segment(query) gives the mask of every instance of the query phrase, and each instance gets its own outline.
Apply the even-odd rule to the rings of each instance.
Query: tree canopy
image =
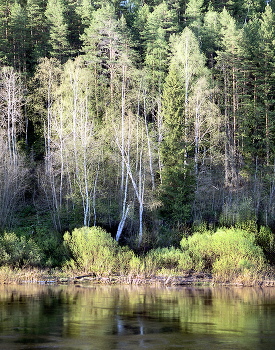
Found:
[[[137,1],[118,2],[114,1],[30,0],[24,1],[0,0],[0,131],[1,135],[0,168],[0,228],[38,226],[44,221],[50,228],[60,233],[82,225],[91,226],[97,224],[108,229],[118,240],[143,248],[180,242],[179,238],[190,226],[204,221],[211,225],[238,225],[249,220],[275,228],[274,214],[275,208],[275,56],[274,3],[269,1],[209,1],[205,0]]]

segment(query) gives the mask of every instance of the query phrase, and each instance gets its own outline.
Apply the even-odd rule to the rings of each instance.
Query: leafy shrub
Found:
[[[60,265],[64,262],[66,253],[65,252],[64,246],[62,243],[62,238],[58,232],[51,231],[46,228],[36,227],[35,230],[34,239],[37,244],[43,252],[44,255],[43,264],[48,267],[52,267]]]
[[[15,233],[4,233],[4,237],[0,237],[0,264],[4,265],[21,266],[27,265],[31,266],[40,265],[41,262],[44,256],[41,250],[35,242],[31,239],[27,240],[25,236],[17,237]]]
[[[183,236],[187,236],[190,230],[190,228],[182,224],[183,225],[176,225],[171,227],[169,226],[162,226],[158,231],[156,235],[156,239],[155,243],[153,247],[155,248],[160,247],[169,247],[173,246],[176,247],[180,247],[180,242]]]
[[[145,265],[146,273],[151,274],[156,274],[164,271],[173,270],[178,272],[180,270],[189,270],[192,266],[192,262],[189,255],[184,253],[179,249],[172,247],[168,248],[158,248],[150,251],[146,254],[144,261]]]
[[[230,228],[232,229],[220,229],[216,232],[212,234],[208,232],[201,233],[196,233],[192,236],[182,239],[181,244],[182,250],[192,258],[192,267],[198,271],[203,270],[211,272],[220,277],[229,277],[233,275],[249,271],[257,271],[257,269],[264,267],[264,255],[262,250],[256,243],[255,234],[244,230]]]
[[[209,268],[212,264],[213,259],[211,250],[212,240],[212,236],[210,232],[205,232],[201,233],[195,233],[187,238],[183,238],[181,242],[181,247],[186,256],[188,254],[192,261],[192,268],[198,271]]]
[[[147,254],[145,260],[146,266],[150,266],[153,268],[158,269],[167,268],[174,269],[178,267],[179,261],[180,261],[182,252],[181,253],[180,249],[176,249],[173,247],[169,248],[160,248],[152,250]]]
[[[256,234],[257,232],[257,225],[256,220],[246,220],[248,221],[241,222],[236,224],[235,227],[239,229],[243,230],[247,232]]]
[[[145,266],[144,259],[140,258],[139,256],[133,255],[132,258],[129,263],[129,270],[128,272],[133,275],[138,275],[143,274],[147,271],[145,271]]]
[[[267,258],[270,262],[274,263],[275,259],[274,257],[275,245],[274,235],[269,227],[265,226],[261,226],[259,231],[256,236],[256,241],[258,245],[262,248]]]
[[[86,272],[93,272],[98,275],[109,274],[115,271],[117,267],[117,262],[118,244],[111,236],[111,235],[104,230],[98,227],[83,227],[75,230],[71,234],[67,231],[64,235],[64,242],[70,253],[73,259],[71,266],[85,271]]]
[[[117,265],[116,272],[120,273],[122,275],[128,274],[129,272],[136,273],[134,272],[140,269],[139,268],[140,260],[140,258],[137,258],[133,251],[131,250],[126,246],[124,247],[119,247],[119,249],[117,255]],[[133,270],[135,271],[131,271],[132,270]]]
[[[192,231],[198,233],[203,233],[208,231],[207,224],[204,220],[203,222],[194,222],[193,224]]]

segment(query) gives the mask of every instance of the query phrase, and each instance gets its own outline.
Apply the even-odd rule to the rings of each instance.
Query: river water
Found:
[[[275,288],[241,288],[227,287],[204,288],[200,287],[178,288],[158,288],[134,286],[42,286],[38,285],[12,286],[0,286],[0,350],[31,349],[101,350],[125,349],[129,350],[142,349],[162,350],[183,349],[264,349],[275,349]]]

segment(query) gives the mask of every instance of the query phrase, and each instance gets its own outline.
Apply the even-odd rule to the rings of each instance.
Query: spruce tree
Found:
[[[265,136],[266,164],[269,165],[270,161],[270,151],[275,151],[274,147],[275,115],[274,111],[275,99],[274,89],[275,87],[275,80],[274,76],[275,60],[274,54],[275,48],[275,18],[271,8],[268,4],[265,10],[260,21],[260,34],[261,42],[259,48],[261,52],[262,60],[260,67],[259,65],[261,80],[261,98],[263,102],[264,106],[264,113],[263,117],[265,126]]]
[[[172,65],[164,85],[162,102],[163,108],[163,140],[160,148],[162,164],[162,183],[160,189],[160,196],[162,203],[161,214],[165,221],[172,226],[182,224],[190,220],[191,210],[195,186],[193,168],[192,162],[188,161],[188,166],[186,163],[185,151],[186,147],[185,132],[184,88],[181,83],[176,68]]]
[[[45,13],[45,2],[42,0],[27,0],[26,9],[27,17],[27,26],[29,33],[29,53],[28,57],[29,67],[31,71],[33,70],[39,59],[39,58],[44,57],[48,54],[49,48],[49,43],[48,45],[49,38],[49,34],[47,30],[47,27]]]
[[[10,54],[12,50],[10,44],[9,39],[10,41],[10,9],[12,5],[12,3],[8,1],[2,0],[0,0],[0,62],[8,65],[11,61],[10,60]]]
[[[27,23],[27,15],[25,10],[19,3],[15,2],[11,8],[10,21],[10,31],[11,29],[10,45],[12,49],[10,56],[11,62],[13,62],[13,67],[21,71],[26,71],[27,57],[27,53],[30,40],[28,36],[26,25]]]
[[[169,38],[172,33],[176,33],[178,29],[175,11],[168,9],[167,3],[162,3],[154,9],[154,11],[148,15],[147,21],[142,35],[144,39],[145,51],[146,52],[145,61],[146,66],[149,71],[152,78],[153,89],[155,88],[158,92],[158,85],[164,81],[164,75],[167,70],[168,66],[168,59]]]
[[[68,25],[66,21],[64,13],[65,13],[65,8],[64,4],[62,0],[48,0],[47,7],[45,13],[47,19],[48,27],[50,38],[49,37],[50,52],[52,56],[58,58],[61,62],[65,60],[69,53],[68,30]]]

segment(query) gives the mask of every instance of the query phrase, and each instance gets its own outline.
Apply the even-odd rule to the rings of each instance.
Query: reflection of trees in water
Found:
[[[80,339],[84,337],[92,337],[100,340],[100,346],[108,348],[108,336],[116,336],[121,337],[138,335],[143,336],[155,333],[171,333],[175,332],[193,334],[215,334],[221,330],[230,332],[241,331],[247,328],[252,329],[259,335],[270,327],[269,322],[275,310],[275,289],[245,288],[166,288],[159,289],[151,288],[119,286],[95,286],[84,288],[72,286],[0,286],[0,332],[16,328],[24,334],[46,334],[52,332],[59,336]],[[139,337],[139,346],[142,346],[143,337]]]

